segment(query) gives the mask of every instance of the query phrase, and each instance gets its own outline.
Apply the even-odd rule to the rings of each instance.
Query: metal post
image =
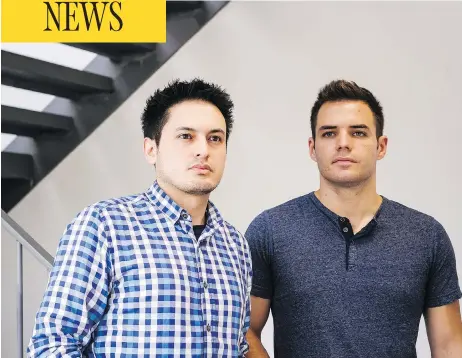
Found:
[[[2,227],[10,233],[17,242],[17,324],[17,349],[19,358],[23,358],[24,349],[23,334],[23,311],[24,307],[23,302],[24,295],[23,294],[23,246],[33,254],[47,269],[48,273],[52,270],[53,264],[53,257],[36,241],[3,210],[1,210]]]
[[[18,342],[17,340],[18,348],[18,357],[23,358],[23,265],[22,244],[17,241],[17,254],[18,258],[17,267],[18,272],[17,283],[17,334]]]
[[[20,243],[34,255],[47,269],[51,270],[53,263],[53,257],[19,225],[6,213],[2,209],[1,213],[2,223],[2,229],[5,228],[13,237],[16,241]]]

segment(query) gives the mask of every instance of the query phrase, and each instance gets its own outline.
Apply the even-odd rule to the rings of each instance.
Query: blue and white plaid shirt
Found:
[[[68,225],[60,242],[44,299],[36,317],[36,323],[28,351],[29,357],[243,357],[249,348],[245,337],[250,321],[251,258],[246,240],[236,229],[224,220],[214,205],[209,202],[206,226],[199,239],[195,237],[190,215],[180,207],[155,183],[143,194],[104,201],[87,207]]]

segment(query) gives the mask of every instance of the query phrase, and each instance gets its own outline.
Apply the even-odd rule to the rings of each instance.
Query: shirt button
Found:
[[[207,282],[206,281],[205,283],[204,281],[203,286],[206,290],[208,286]]]
[[[346,227],[344,227],[343,230],[343,232],[346,232],[344,233],[348,232],[348,228]]]
[[[187,220],[188,219],[188,215],[186,213],[182,213],[182,215],[181,215],[184,220]]]
[[[341,222],[345,222],[345,218],[341,217],[340,220]]]
[[[206,327],[207,332],[210,332],[211,331],[211,327],[208,323]]]

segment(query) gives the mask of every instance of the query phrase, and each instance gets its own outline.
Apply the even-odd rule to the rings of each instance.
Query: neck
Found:
[[[192,225],[205,225],[205,214],[207,207],[210,194],[199,195],[195,195],[186,193],[171,185],[158,180],[159,185],[166,193],[170,198],[182,208],[188,212],[192,218]]]
[[[353,186],[346,186],[342,187],[327,181],[321,177],[321,184],[319,190],[314,193],[322,204],[330,210],[340,216],[348,218],[352,224],[353,228],[359,231],[368,222],[372,219],[382,203],[382,197],[376,191],[376,185],[375,178],[371,178],[366,182]]]

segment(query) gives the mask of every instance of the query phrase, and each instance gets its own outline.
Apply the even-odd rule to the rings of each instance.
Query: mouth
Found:
[[[349,158],[338,158],[334,160],[333,163],[347,164],[348,163],[355,163],[357,162]]]
[[[191,169],[202,172],[208,172],[206,171],[212,172],[211,168],[210,166],[206,164],[200,165],[199,164],[191,167]]]

